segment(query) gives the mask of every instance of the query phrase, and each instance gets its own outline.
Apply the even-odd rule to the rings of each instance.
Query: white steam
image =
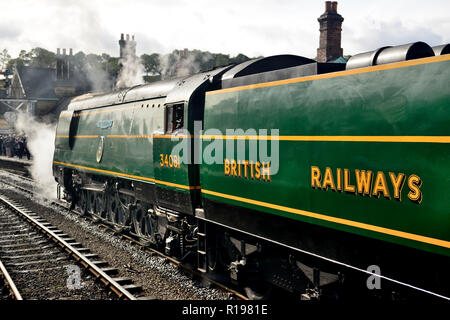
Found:
[[[110,91],[112,88],[112,82],[109,78],[107,72],[97,66],[98,67],[93,67],[89,68],[86,74],[87,78],[87,79],[91,85],[93,91],[96,92]]]
[[[178,77],[182,77],[201,72],[201,64],[213,59],[212,55],[208,53],[204,53],[200,54],[194,51],[190,51],[186,49],[182,50],[177,50],[172,53],[161,56],[160,61],[161,74],[163,79]]]
[[[124,48],[123,57],[119,61],[122,67],[118,76],[116,84],[116,89],[120,89],[130,87],[144,83],[143,77],[145,73],[145,69],[140,60],[135,53],[135,47],[131,42],[127,41]]]
[[[37,122],[32,116],[27,113],[19,113],[16,120],[15,125],[16,130],[19,134],[23,134],[27,136],[27,146],[32,158],[32,164],[29,170],[36,184],[35,187],[37,194],[48,199],[56,199],[56,183],[53,176],[52,167],[54,149],[55,133],[55,125],[51,125],[43,123]]]

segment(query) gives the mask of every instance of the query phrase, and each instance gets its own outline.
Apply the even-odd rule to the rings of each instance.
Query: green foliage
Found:
[[[56,57],[55,53],[52,52],[42,48],[37,47],[37,48],[32,49],[25,57],[29,58],[29,63],[28,65],[32,67],[49,68],[56,68]]]
[[[0,53],[0,70],[3,70],[7,69],[7,66],[11,58],[10,54],[9,54],[7,49],[3,49]]]
[[[167,78],[187,75],[209,70],[231,64],[237,64],[249,60],[247,56],[239,54],[235,57],[219,53],[212,53],[205,51],[183,49],[185,50],[175,50],[169,54],[161,55],[157,53],[147,54],[141,54],[140,59],[145,71],[144,82],[150,82],[157,81],[163,78]],[[121,66],[118,57],[113,57],[104,53],[100,55],[94,54],[86,54],[81,51],[74,54],[72,62],[77,79],[82,82],[89,82],[93,74],[97,77],[99,73],[103,73],[103,77],[113,83],[118,76]],[[12,70],[16,66],[27,66],[47,68],[56,68],[56,54],[43,48],[38,47],[29,51],[21,50],[17,58],[11,58],[6,49],[0,52],[0,66],[8,68]]]
[[[147,76],[152,75],[161,75],[161,71],[160,55],[156,53],[154,53],[150,55],[148,54],[142,54],[140,58],[145,70]]]
[[[141,55],[141,63],[143,64],[146,74],[144,77],[144,81],[149,82],[157,81],[157,79],[164,78],[170,78],[183,76],[209,70],[227,65],[240,63],[249,60],[247,56],[240,54],[232,58],[228,55],[222,54],[214,54],[204,51],[183,49],[185,50],[174,50],[171,54],[160,55],[155,53],[150,55],[146,54]]]

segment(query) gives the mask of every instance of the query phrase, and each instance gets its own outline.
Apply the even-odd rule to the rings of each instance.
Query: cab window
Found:
[[[184,105],[182,104],[178,104],[174,105],[168,106],[166,108],[166,133],[171,133],[184,127]]]

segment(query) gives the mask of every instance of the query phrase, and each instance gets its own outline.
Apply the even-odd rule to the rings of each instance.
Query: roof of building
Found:
[[[55,91],[55,70],[48,68],[40,68],[24,66],[17,67],[17,69],[23,88],[28,99],[49,98],[56,98]]]

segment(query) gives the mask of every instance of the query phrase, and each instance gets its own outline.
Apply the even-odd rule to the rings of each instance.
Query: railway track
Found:
[[[71,288],[64,288],[60,283],[68,279],[67,272],[68,268],[76,272],[77,266],[81,266],[92,275],[94,279],[101,281],[103,287],[114,293],[118,299],[131,300],[139,299],[132,293],[139,292],[140,287],[132,283],[129,279],[117,277],[117,269],[109,268],[105,261],[98,260],[98,256],[77,242],[69,236],[39,217],[36,213],[30,211],[0,193],[0,266],[2,276],[11,293],[11,297],[18,300],[25,299],[71,299]],[[83,288],[83,294],[87,294],[88,298],[92,298],[90,290],[94,291],[98,290],[98,283],[88,288]],[[59,293],[54,290],[47,290],[53,286],[58,288]]]
[[[115,229],[111,222],[98,217],[88,215],[83,216],[92,222],[100,225],[104,231],[109,233],[134,245],[151,254],[159,256],[191,276],[197,278],[203,283],[214,286],[240,300],[249,300],[245,294],[237,291],[222,283],[209,278],[203,274],[193,270],[179,261],[153,248],[142,242],[140,238],[132,234],[119,232]],[[2,182],[30,195],[34,195],[34,190],[8,181],[3,180]],[[8,171],[8,176],[12,176],[17,182],[24,181],[31,184],[33,180]],[[69,210],[69,204],[61,200],[56,201],[51,201],[52,204],[64,210]],[[76,210],[72,210],[73,214],[80,216],[82,214]]]

